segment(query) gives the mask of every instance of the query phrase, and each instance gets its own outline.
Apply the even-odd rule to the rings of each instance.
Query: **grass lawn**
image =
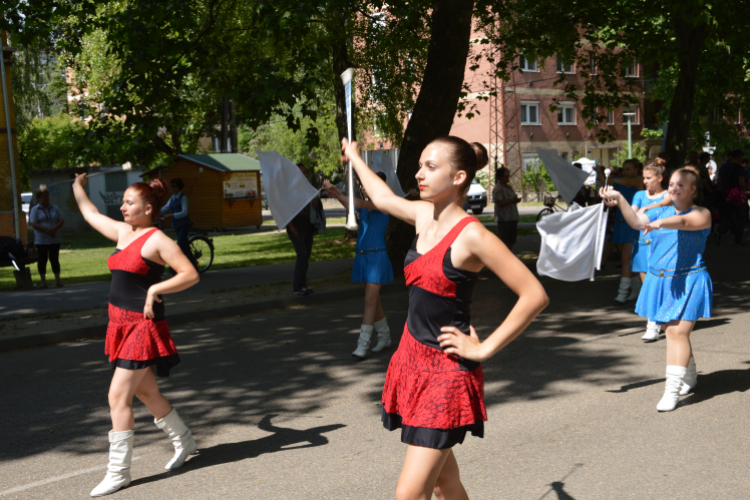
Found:
[[[258,235],[252,234],[232,234],[213,236],[215,251],[214,262],[211,269],[222,269],[291,262],[297,258],[288,236],[284,232]],[[110,280],[111,275],[107,267],[107,259],[114,251],[115,243],[94,232],[73,235],[65,234],[61,248],[60,261],[63,283],[69,283]],[[345,228],[329,228],[325,234],[316,236],[311,260],[316,261],[354,257],[354,241],[344,242]],[[0,290],[14,289],[16,285],[11,268],[0,268]],[[39,284],[39,277],[35,263],[30,266],[33,281]],[[48,284],[54,285],[54,278],[48,263],[47,270]],[[173,237],[175,233],[167,233]]]
[[[272,232],[268,234],[225,234],[212,236],[215,248],[212,269],[224,269],[292,262],[297,258],[294,249],[285,232],[280,233]],[[60,255],[61,275],[64,283],[74,283],[96,281],[108,281],[112,278],[107,266],[107,259],[114,251],[115,243],[94,232],[64,235]],[[329,227],[325,234],[316,236],[311,261],[330,260],[344,258],[353,258],[355,253],[355,241],[343,241],[346,230],[342,227]],[[16,285],[11,268],[0,268],[0,291],[14,289]],[[40,280],[36,264],[31,264],[30,269],[33,282],[38,284]],[[54,287],[54,277],[48,263],[47,270],[47,283]],[[520,228],[517,236],[535,234],[537,230]],[[345,224],[345,218],[328,218],[328,224]],[[535,215],[522,215],[519,222],[535,222]],[[492,222],[495,216],[487,214],[478,217],[481,222]],[[166,233],[175,239],[175,233]],[[30,239],[33,240],[33,231],[30,231]]]

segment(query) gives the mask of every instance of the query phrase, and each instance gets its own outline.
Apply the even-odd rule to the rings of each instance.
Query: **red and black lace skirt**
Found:
[[[166,319],[155,321],[144,318],[143,313],[125,310],[117,307],[109,303],[109,323],[107,329],[105,344],[105,352],[113,369],[117,367],[134,370],[154,366],[157,375],[161,377],[168,377],[171,368],[179,363],[180,359],[170,333]]]
[[[384,427],[391,431],[401,427],[401,441],[408,444],[437,449],[449,448],[463,441],[467,431],[478,437],[483,437],[484,423],[487,419],[484,401],[484,385],[482,367],[478,366],[472,370],[462,369],[455,356],[449,355],[438,349],[423,344],[414,339],[406,325],[399,345],[390,362],[384,387],[382,419]]]

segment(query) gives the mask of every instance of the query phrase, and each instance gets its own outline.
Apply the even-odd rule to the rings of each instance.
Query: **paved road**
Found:
[[[543,280],[553,303],[524,335],[484,365],[488,414],[485,439],[470,438],[455,450],[468,492],[473,499],[747,499],[750,434],[747,415],[750,372],[747,300],[750,278],[747,267],[732,264],[746,261],[746,248],[712,247],[707,259],[715,284],[716,318],[701,322],[693,336],[699,375],[698,393],[685,398],[675,412],[659,415],[654,408],[663,391],[665,341],[645,345],[639,340],[644,322],[612,301],[618,281],[613,267],[594,282],[565,283]],[[392,499],[405,450],[396,433],[388,433],[379,424],[379,398],[390,351],[356,363],[350,356],[356,341],[362,302],[358,299],[179,326],[173,332],[183,361],[161,388],[194,430],[202,452],[178,472],[166,473],[162,468],[170,456],[169,446],[140,403],[136,403],[136,446],[132,485],[110,498],[214,499]],[[108,425],[106,393],[111,372],[102,357],[103,341],[96,340],[0,354],[0,497],[18,499],[84,499],[104,474]],[[496,278],[482,273],[472,322],[484,336],[505,317],[515,298]],[[382,297],[396,337],[406,317],[407,295],[403,291]]]

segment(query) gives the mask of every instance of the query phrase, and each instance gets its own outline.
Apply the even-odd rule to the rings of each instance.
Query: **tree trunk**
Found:
[[[690,132],[700,59],[708,29],[706,23],[694,24],[690,20],[697,19],[702,8],[694,2],[688,11],[678,14],[674,10],[684,11],[685,5],[673,2],[673,24],[678,51],[678,63],[679,71],[677,83],[669,114],[669,121],[665,144],[668,157],[669,167],[674,169],[683,166],[688,150],[688,143]]]
[[[405,192],[417,186],[415,175],[419,168],[418,163],[422,150],[434,139],[449,133],[455,116],[464,78],[469,48],[474,0],[434,0],[433,5],[430,43],[423,80],[413,111],[402,140],[397,170],[399,180]],[[388,251],[396,275],[403,274],[403,262],[414,238],[415,228],[392,217],[385,237]]]

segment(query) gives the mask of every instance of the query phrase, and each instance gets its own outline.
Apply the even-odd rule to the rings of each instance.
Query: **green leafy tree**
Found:
[[[635,159],[644,164],[647,162],[648,156],[648,152],[646,148],[637,143],[633,143],[632,148],[632,156],[629,155],[627,148],[622,148],[613,156],[612,165],[620,168],[628,159]]]
[[[669,122],[666,138],[666,151],[673,165],[681,165],[688,150],[691,135],[702,137],[699,133],[712,127],[703,125],[712,107],[721,119],[712,119],[714,133],[724,136],[731,135],[735,140],[745,134],[741,128],[723,118],[736,118],[738,109],[746,109],[750,48],[745,35],[745,19],[750,11],[750,4],[741,0],[711,3],[700,0],[671,0],[660,2],[641,0],[607,0],[599,2],[560,3],[553,0],[505,2],[497,0],[481,0],[476,4],[481,26],[487,33],[487,41],[502,49],[498,69],[499,76],[507,78],[510,71],[518,69],[518,55],[545,58],[560,54],[564,59],[577,62],[578,78],[561,75],[557,82],[565,92],[565,99],[579,100],[583,106],[583,115],[593,129],[599,123],[606,123],[606,110],[621,107],[635,101],[634,92],[643,91],[642,83],[624,76],[635,59],[653,70],[658,68],[655,81],[649,76],[649,83],[666,104],[663,115]],[[603,141],[612,139],[603,127],[596,134]],[[594,60],[596,71],[590,71]]]

